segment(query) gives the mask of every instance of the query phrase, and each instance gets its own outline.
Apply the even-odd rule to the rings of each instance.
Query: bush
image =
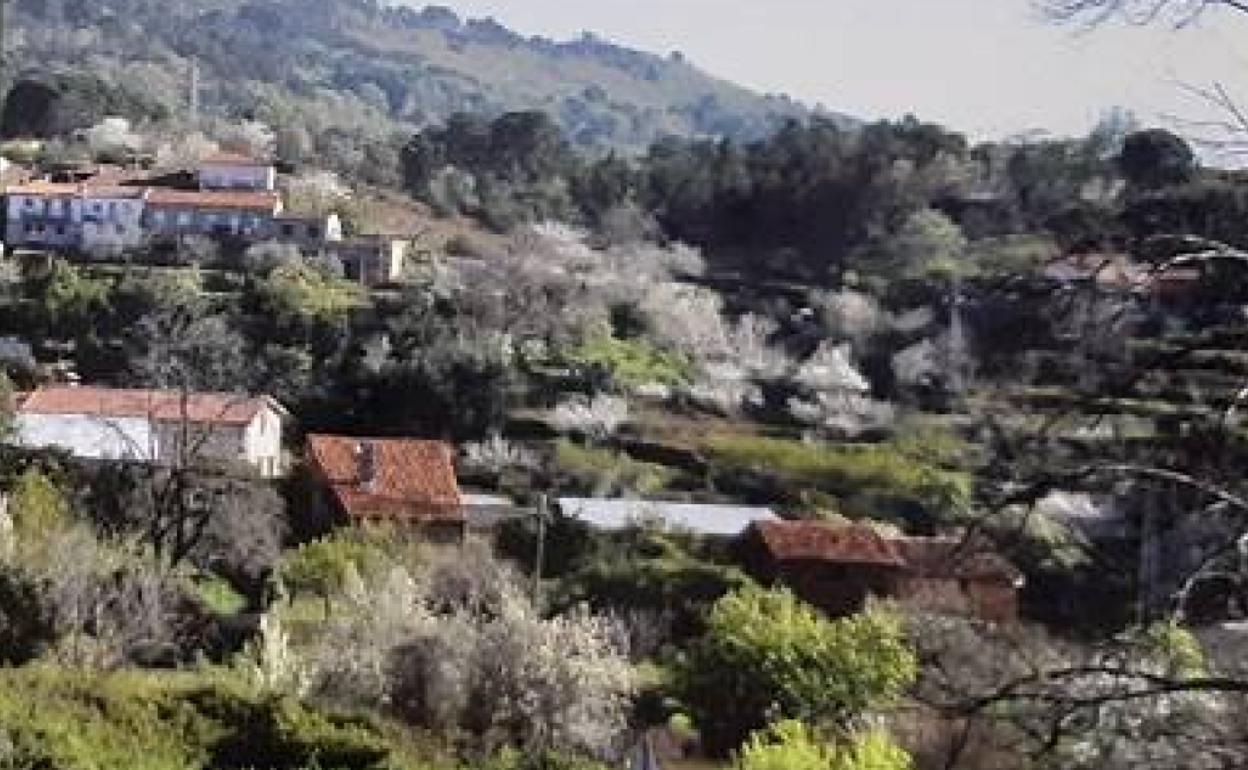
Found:
[[[685,641],[705,631],[705,618],[712,605],[726,594],[752,585],[751,580],[737,568],[716,563],[677,536],[640,530],[602,538],[595,556],[585,558],[583,566],[563,580],[559,604],[569,606],[585,602],[596,610],[655,622],[664,627],[651,630],[661,635],[659,642]]]
[[[839,620],[828,620],[784,590],[770,591],[752,588],[730,594],[717,602],[709,618],[707,634],[693,646],[679,673],[679,688],[696,721],[709,751],[722,755],[739,746],[751,731],[761,729],[774,717],[798,719],[815,724],[828,720],[843,726],[869,709],[885,705],[900,695],[916,678],[916,657],[905,641],[900,619],[878,610]]]
[[[621,340],[606,334],[595,334],[566,355],[568,361],[576,366],[600,369],[608,373],[613,381],[624,388],[633,389],[652,384],[674,387],[687,384],[692,380],[692,368],[690,362],[682,355],[661,350],[644,339]]]
[[[755,733],[742,748],[734,764],[737,770],[909,770],[911,763],[909,755],[893,743],[889,736],[879,732],[869,732],[855,738],[847,746],[835,747],[826,743],[813,731],[798,721],[787,720]]]
[[[43,666],[0,672],[0,747],[7,741],[20,761],[15,765],[5,764],[9,757],[0,756],[0,765],[67,770],[185,770],[189,768],[336,768],[340,770],[395,770],[418,767],[379,728],[367,722],[319,712],[290,699],[256,695],[234,679],[197,674],[124,673],[92,676],[68,670]]]

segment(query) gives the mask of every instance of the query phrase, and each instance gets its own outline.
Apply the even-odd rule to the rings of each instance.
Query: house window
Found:
[[[26,233],[30,233],[34,231],[35,227],[34,227],[33,223],[27,222],[24,225],[24,229]]]
[[[122,235],[126,233],[127,228],[122,224],[119,223],[115,225],[115,230],[118,235]]]
[[[56,228],[56,234],[59,236],[64,236],[66,231],[65,225],[58,225]]]
[[[192,221],[192,216],[190,212],[179,212],[177,222],[179,226],[189,226]]]
[[[286,237],[293,237],[295,233],[295,228],[293,224],[284,224],[281,229],[282,235]]]
[[[317,226],[309,226],[308,231],[308,236],[311,238],[316,238],[320,237],[320,228]]]

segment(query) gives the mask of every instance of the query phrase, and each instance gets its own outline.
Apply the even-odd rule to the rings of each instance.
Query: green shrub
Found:
[[[731,594],[718,601],[710,615],[707,632],[691,649],[679,673],[679,688],[699,727],[708,749],[722,755],[737,747],[753,731],[764,727],[775,717],[818,723],[829,721],[844,727],[865,711],[891,703],[913,682],[917,668],[916,656],[906,642],[900,620],[892,614],[877,610],[838,620],[828,620],[784,590],[773,591],[751,588]]]
[[[242,595],[227,581],[218,577],[203,577],[192,581],[191,586],[193,594],[207,609],[220,616],[231,616],[243,611],[248,605],[247,599]]]
[[[643,339],[620,340],[608,334],[598,333],[592,335],[578,347],[568,353],[566,357],[570,363],[583,367],[597,367],[609,373],[614,382],[624,387],[632,388],[655,383],[670,386],[676,386],[688,383],[691,377],[692,369],[690,362],[680,354],[664,351]]]
[[[351,572],[364,573],[394,561],[407,562],[417,558],[417,545],[398,534],[382,528],[377,530],[357,529],[346,530],[306,543],[287,553],[278,568],[278,577],[291,596],[308,595],[327,597],[339,592]]]
[[[599,610],[620,612],[641,611],[655,613],[668,618],[671,641],[680,641],[700,634],[705,628],[705,617],[711,606],[726,594],[754,584],[740,569],[715,562],[691,547],[677,535],[641,530],[603,538],[596,554],[587,560],[586,565],[563,580],[561,603],[568,606],[585,603]]]
[[[69,505],[63,493],[48,477],[36,468],[32,467],[23,472],[17,479],[10,494],[9,512],[13,518],[14,527],[20,540],[37,539],[66,524],[70,517]]]
[[[868,732],[855,737],[847,746],[833,746],[824,741],[812,730],[797,720],[784,720],[753,734],[740,751],[734,763],[736,770],[909,770],[912,766],[910,756],[882,732]]]
[[[362,720],[341,718],[314,710],[288,698],[262,697],[232,679],[204,674],[140,673],[93,674],[43,666],[0,672],[0,740],[6,738],[22,761],[15,766],[64,770],[186,770],[196,768],[237,768],[349,770],[399,770],[418,766],[376,726]]]

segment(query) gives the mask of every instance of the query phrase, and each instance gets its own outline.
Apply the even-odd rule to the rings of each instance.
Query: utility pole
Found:
[[[548,496],[543,492],[538,499],[536,514],[537,533],[535,561],[533,571],[532,601],[535,607],[540,606],[542,576],[545,553],[545,542],[549,512]]]

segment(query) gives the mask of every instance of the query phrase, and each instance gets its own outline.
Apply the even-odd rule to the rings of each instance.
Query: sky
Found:
[[[1209,133],[1187,122],[1214,117],[1215,111],[1184,87],[1222,84],[1248,101],[1248,15],[1217,11],[1180,30],[1164,24],[1145,28],[1114,24],[1091,29],[1046,23],[1028,0],[581,0],[442,0],[466,17],[492,16],[517,32],[565,39],[589,30],[614,42],[659,53],[680,50],[702,69],[761,91],[786,93],[805,102],[868,119],[899,117],[908,113],[946,124],[978,138],[1003,138],[1038,129],[1061,135],[1083,135],[1112,107],[1129,108],[1143,124],[1170,126],[1190,135]]]

